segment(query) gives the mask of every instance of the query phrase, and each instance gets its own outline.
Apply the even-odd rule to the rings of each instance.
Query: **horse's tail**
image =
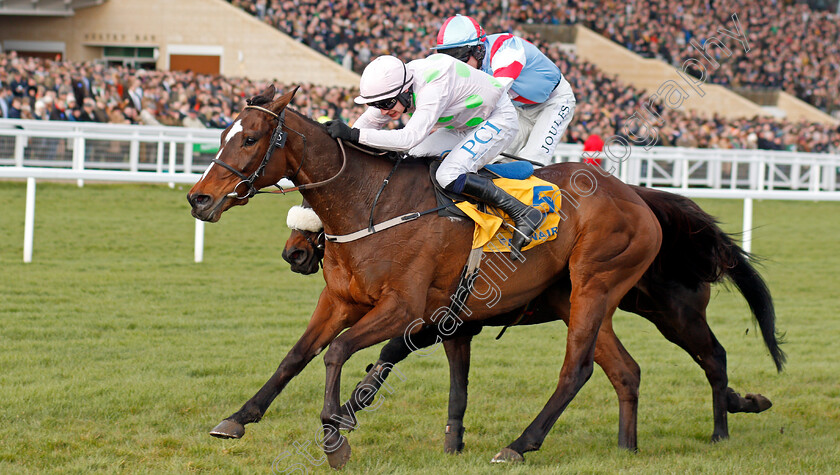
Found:
[[[648,205],[659,220],[663,234],[662,246],[649,271],[655,279],[678,283],[690,289],[697,289],[700,284],[718,282],[727,277],[732,281],[746,300],[761,331],[763,338],[778,371],[782,371],[787,357],[780,347],[781,339],[775,328],[775,312],[772,297],[766,283],[749,261],[750,255],[734,242],[731,236],[720,229],[715,218],[707,214],[695,203],[689,199],[675,194],[639,187],[634,187],[638,194]]]
[[[782,338],[775,329],[775,313],[774,306],[770,292],[764,280],[749,262],[750,255],[733,242],[734,249],[733,253],[734,265],[726,270],[726,274],[736,286],[744,297],[757,321],[764,340],[778,371],[782,372],[786,359],[786,355],[780,347]]]

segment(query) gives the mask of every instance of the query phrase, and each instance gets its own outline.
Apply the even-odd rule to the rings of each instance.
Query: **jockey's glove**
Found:
[[[352,128],[341,120],[330,120],[325,123],[329,135],[333,138],[355,143],[358,143],[360,134],[360,129]]]

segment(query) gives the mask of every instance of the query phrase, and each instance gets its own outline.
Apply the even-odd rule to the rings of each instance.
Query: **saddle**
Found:
[[[471,219],[466,213],[456,206],[456,203],[467,202],[477,206],[484,212],[485,205],[469,197],[446,190],[436,181],[436,172],[442,162],[439,158],[429,162],[430,178],[434,186],[437,204],[443,207],[437,214],[442,217],[457,217]],[[479,170],[478,174],[492,179],[503,178],[518,180],[524,180],[532,176],[534,172],[533,164],[523,161],[513,161],[515,162],[489,164]]]
[[[479,174],[493,179],[495,183],[507,192],[527,204],[542,209],[546,219],[523,250],[529,249],[555,238],[560,218],[556,211],[560,208],[561,196],[557,186],[533,176],[534,168],[531,163],[523,161],[514,162],[490,164],[479,170]],[[476,223],[473,239],[473,249],[482,248],[486,252],[510,252],[508,242],[512,237],[510,229],[514,224],[511,219],[496,209],[488,209],[485,204],[469,197],[451,192],[441,187],[435,178],[436,171],[440,165],[440,160],[435,160],[430,163],[430,179],[434,185],[437,203],[440,208],[438,215],[442,217],[457,217],[470,219]]]

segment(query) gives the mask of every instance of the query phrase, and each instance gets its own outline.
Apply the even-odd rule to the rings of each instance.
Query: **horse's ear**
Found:
[[[270,107],[274,112],[278,113],[286,107],[291,101],[300,86],[297,86],[288,92],[282,95],[272,103]]]
[[[259,95],[252,97],[246,100],[246,105],[256,105],[265,104],[271,102],[276,94],[275,85],[271,84],[263,90]]]

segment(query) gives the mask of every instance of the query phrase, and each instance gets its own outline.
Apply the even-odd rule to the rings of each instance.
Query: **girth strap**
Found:
[[[436,212],[445,207],[442,206],[421,212],[414,212],[393,218],[378,224],[372,225],[367,228],[349,234],[341,235],[324,234],[328,242],[343,243],[354,241],[398,225],[415,220],[424,215]]]

